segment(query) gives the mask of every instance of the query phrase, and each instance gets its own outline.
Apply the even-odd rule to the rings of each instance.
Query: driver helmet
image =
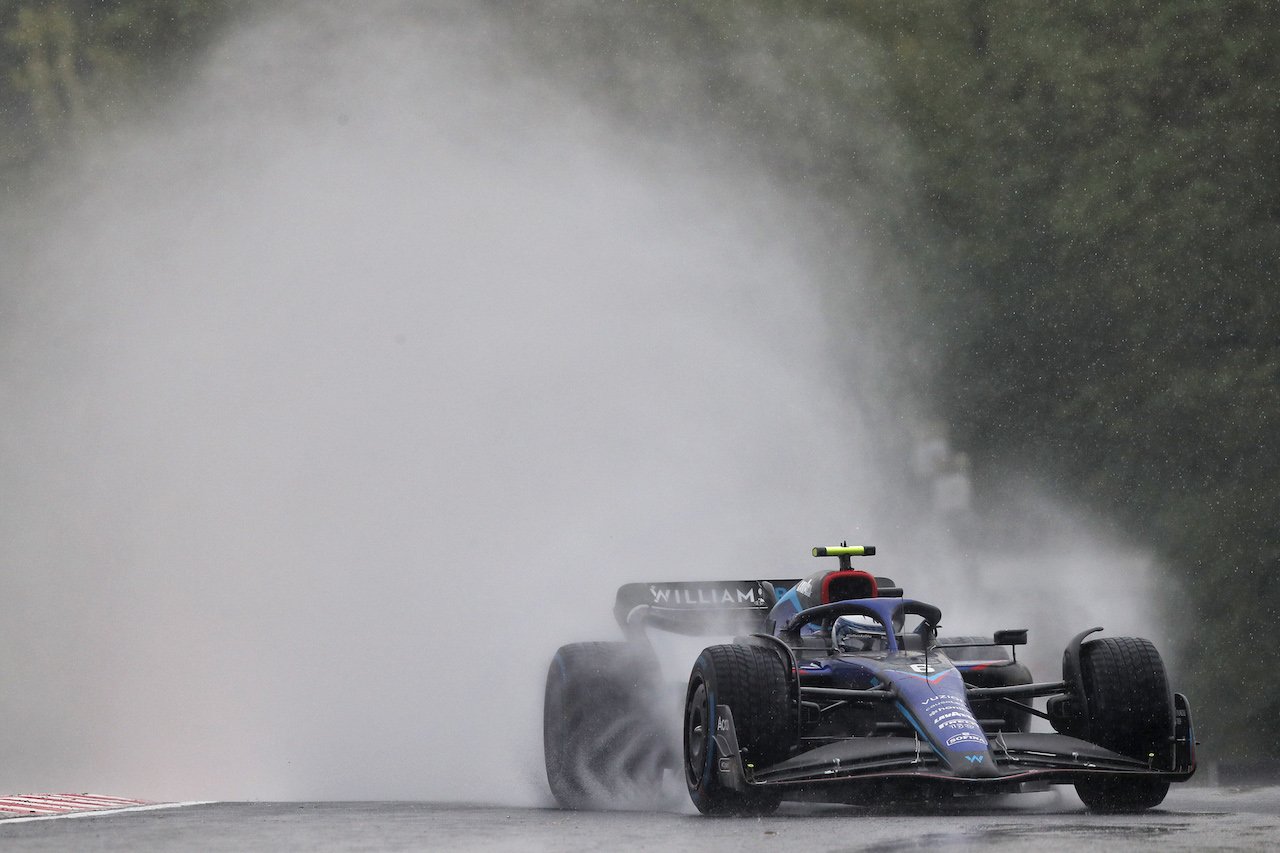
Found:
[[[843,651],[877,651],[886,648],[886,633],[884,625],[877,619],[864,615],[845,615],[837,618],[832,626],[832,640],[835,647]],[[898,618],[894,620],[894,630],[900,632],[902,619]]]

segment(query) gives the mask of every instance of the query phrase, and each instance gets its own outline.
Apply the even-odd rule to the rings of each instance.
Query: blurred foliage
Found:
[[[1280,667],[1273,631],[1280,621],[1280,455],[1271,441],[1280,425],[1280,299],[1275,288],[1280,242],[1280,3],[1263,0],[1105,0],[1063,5],[1016,0],[996,6],[971,0],[813,2],[803,4],[811,14],[845,17],[887,48],[888,72],[921,157],[930,214],[953,238],[950,253],[958,291],[948,356],[939,363],[936,396],[964,446],[990,474],[1019,465],[1110,511],[1132,533],[1145,538],[1176,571],[1167,601],[1170,624],[1183,633],[1179,659],[1218,754],[1280,753],[1280,687],[1262,674]]]
[[[174,55],[197,45],[239,0],[0,0],[0,170],[25,167],[56,145],[93,130],[119,106],[134,83]]]

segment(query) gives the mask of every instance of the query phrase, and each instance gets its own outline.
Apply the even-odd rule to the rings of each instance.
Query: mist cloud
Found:
[[[883,515],[890,479],[876,434],[901,430],[906,411],[869,414],[858,402],[885,392],[847,383],[848,341],[828,323],[823,293],[860,291],[857,245],[815,246],[819,212],[713,130],[642,135],[526,68],[501,22],[438,6],[296,6],[229,37],[173,106],[82,151],[69,174],[29,206],[27,226],[10,239],[0,355],[0,634],[11,654],[0,676],[0,779],[7,788],[87,790],[162,798],[428,798],[539,801],[541,684],[547,662],[560,642],[611,636],[612,591],[623,581],[765,576],[807,569],[806,548],[839,537],[874,542],[890,555],[876,571],[964,579],[965,563],[938,557],[944,533],[907,529]],[[868,366],[890,354],[871,338],[854,346]]]
[[[44,207],[42,236],[31,250],[5,327],[4,631],[10,648],[27,650],[6,675],[5,717],[36,736],[6,739],[7,784],[109,788],[156,796],[517,796],[527,781],[493,769],[536,760],[536,698],[546,661],[559,641],[606,630],[612,587],[636,577],[711,577],[792,557],[798,531],[850,530],[865,512],[840,484],[868,462],[823,350],[824,324],[796,232],[805,212],[744,164],[707,162],[685,147],[631,137],[531,77],[498,72],[484,58],[508,48],[475,21],[346,10],[268,20],[221,47],[180,105],[142,130],[100,144]]]

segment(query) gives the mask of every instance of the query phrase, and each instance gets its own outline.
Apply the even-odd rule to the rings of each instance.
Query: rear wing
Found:
[[[799,579],[639,583],[626,584],[619,588],[613,612],[620,626],[628,633],[646,627],[687,635],[704,635],[760,632],[767,616],[777,600],[779,586],[785,591],[799,583]]]
[[[763,579],[757,580],[646,583],[626,584],[619,588],[614,609],[615,618],[624,631],[630,633],[650,627],[669,632],[695,636],[704,635],[754,633],[763,631],[766,619],[780,596],[800,583],[802,579]],[[876,577],[879,597],[901,597],[904,593],[888,577]]]

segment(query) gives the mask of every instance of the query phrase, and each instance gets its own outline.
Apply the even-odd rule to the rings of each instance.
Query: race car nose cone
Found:
[[[990,778],[1001,775],[989,750],[980,752],[950,752],[945,757],[951,765],[951,769],[955,776],[965,778]]]

